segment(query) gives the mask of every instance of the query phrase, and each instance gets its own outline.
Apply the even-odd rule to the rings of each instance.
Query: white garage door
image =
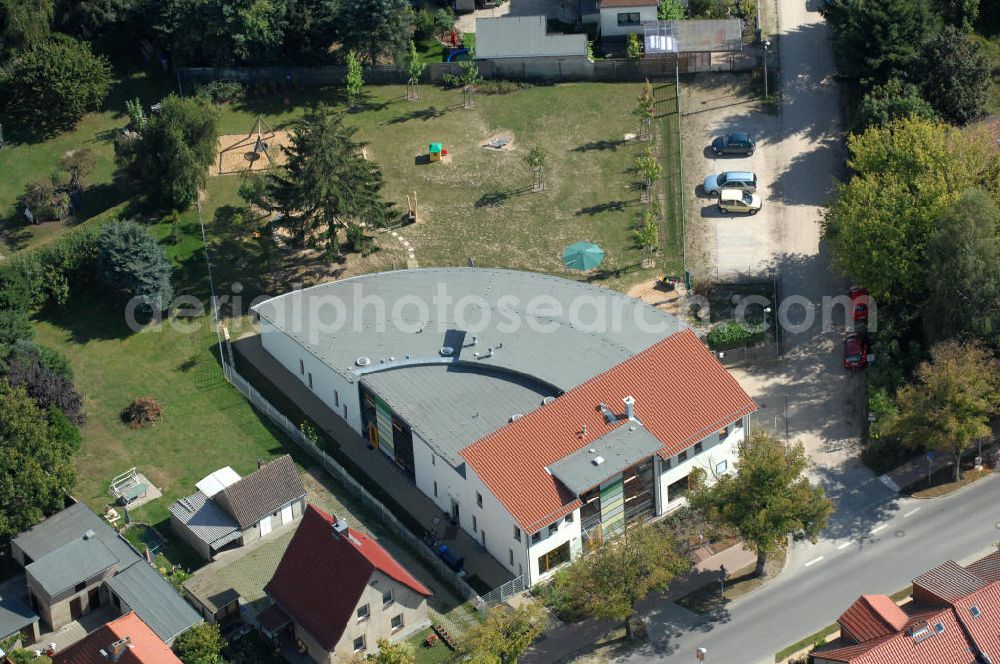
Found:
[[[271,516],[269,515],[260,521],[260,534],[262,538],[267,535],[272,531],[271,522]]]
[[[281,513],[281,521],[282,525],[290,523],[293,518],[293,514],[292,507],[293,506],[289,505],[282,508]]]

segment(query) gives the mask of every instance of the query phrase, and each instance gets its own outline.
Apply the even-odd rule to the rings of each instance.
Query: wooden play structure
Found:
[[[439,162],[449,153],[443,148],[443,144],[439,142],[433,142],[429,144],[428,151],[428,158],[430,162]]]
[[[218,175],[244,171],[257,171],[280,165],[284,162],[285,156],[281,147],[288,144],[288,132],[275,132],[262,117],[258,116],[257,120],[246,136],[236,135],[225,135],[219,137]]]
[[[417,193],[415,190],[412,194],[412,199],[410,194],[407,194],[407,206],[408,210],[407,215],[407,223],[415,223],[418,221],[417,198]]]

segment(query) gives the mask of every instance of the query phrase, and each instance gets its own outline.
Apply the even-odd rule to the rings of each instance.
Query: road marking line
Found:
[[[838,550],[842,550],[848,547],[854,542],[850,541],[849,541],[842,544],[837,547]]]
[[[820,556],[804,564],[805,567],[809,567],[819,562],[824,559],[824,556]]]
[[[912,515],[919,511],[922,508],[918,507],[904,514],[903,515],[904,518]]]
[[[869,531],[873,534],[887,527],[888,524],[882,524]]]

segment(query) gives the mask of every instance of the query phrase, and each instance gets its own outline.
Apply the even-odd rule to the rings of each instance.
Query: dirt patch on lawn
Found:
[[[667,313],[680,317],[688,313],[687,300],[688,293],[683,284],[677,284],[675,288],[670,290],[661,283],[659,277],[638,283],[628,290],[628,295],[647,303]]]
[[[218,140],[218,153],[216,166],[209,171],[210,175],[220,175],[237,173],[245,171],[262,171],[274,166],[282,166],[286,161],[287,157],[283,148],[291,143],[289,132],[283,131],[268,131],[260,133],[221,135]]]

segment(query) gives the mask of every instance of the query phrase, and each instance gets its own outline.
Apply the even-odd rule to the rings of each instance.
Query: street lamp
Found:
[[[767,55],[770,44],[770,40],[764,40],[763,43],[764,52],[763,57],[764,77],[765,93],[765,99],[769,96],[768,87]]]

